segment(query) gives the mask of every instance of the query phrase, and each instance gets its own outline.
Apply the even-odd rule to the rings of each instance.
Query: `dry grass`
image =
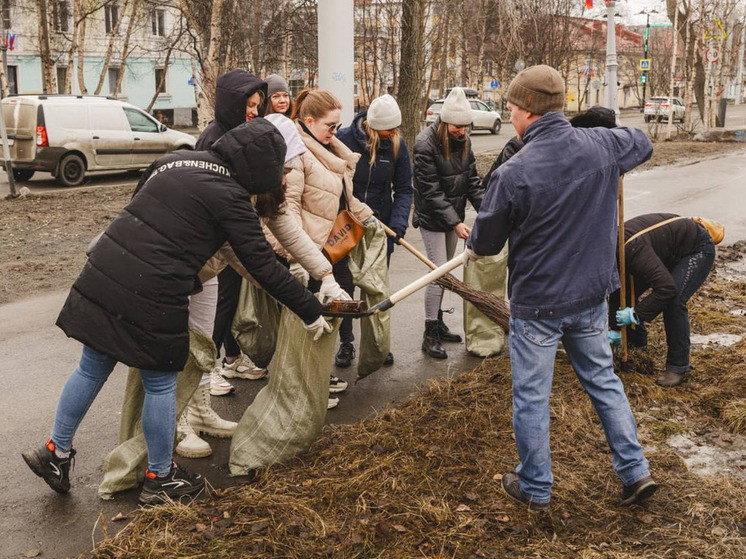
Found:
[[[160,507],[142,512],[130,525],[87,557],[387,557],[473,557],[624,558],[655,557],[741,559],[746,555],[746,484],[729,477],[703,478],[690,473],[678,455],[663,442],[672,434],[708,426],[743,430],[746,387],[746,340],[726,349],[696,349],[693,358],[696,368],[689,382],[674,390],[656,386],[654,371],[662,366],[665,356],[660,320],[653,322],[649,353],[634,352],[632,371],[622,374],[653,472],[663,489],[644,507],[616,508],[620,483],[611,468],[611,456],[595,414],[563,354],[558,357],[551,408],[554,484],[551,517],[531,515],[501,494],[499,475],[514,468],[517,460],[511,425],[511,385],[507,357],[488,359],[472,371],[454,378],[435,380],[401,407],[355,425],[329,427],[307,455],[288,465],[261,472],[254,483],[217,492],[192,504]],[[694,333],[744,329],[746,318],[716,311],[721,304],[731,308],[746,308],[746,290],[714,274],[703,290],[719,297],[698,296],[691,304]]]

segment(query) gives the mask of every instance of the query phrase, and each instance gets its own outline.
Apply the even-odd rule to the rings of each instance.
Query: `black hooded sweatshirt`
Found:
[[[151,168],[139,191],[111,224],[93,249],[80,275],[74,284],[57,321],[64,332],[99,352],[133,367],[159,371],[178,371],[183,369],[189,352],[188,319],[188,297],[201,286],[197,275],[207,260],[227,241],[250,274],[276,299],[309,324],[320,316],[321,304],[277,260],[262,231],[260,220],[251,203],[250,194],[281,186],[283,165],[286,148],[279,130],[263,119],[255,119],[225,134],[209,152],[179,151],[161,158]]]
[[[233,70],[218,77],[216,88],[215,105],[215,120],[208,125],[198,139],[195,150],[209,150],[215,142],[230,130],[246,122],[246,99],[261,89],[266,99],[267,89],[267,83],[255,76],[243,70]]]

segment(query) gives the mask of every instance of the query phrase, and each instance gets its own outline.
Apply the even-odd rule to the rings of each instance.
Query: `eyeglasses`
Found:
[[[336,123],[332,124],[325,124],[327,127],[330,133],[334,133],[337,131],[341,128],[341,123]]]

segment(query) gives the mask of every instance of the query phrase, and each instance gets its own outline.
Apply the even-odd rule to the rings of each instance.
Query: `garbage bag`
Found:
[[[472,354],[483,357],[495,356],[501,352],[505,344],[505,334],[504,330],[470,303],[464,300],[463,313],[466,348]],[[507,258],[507,246],[498,255],[486,257],[468,263],[463,272],[464,282],[473,288],[490,293],[503,300],[506,294]]]
[[[130,368],[125,390],[120,427],[120,444],[104,460],[104,477],[98,489],[99,495],[102,499],[112,499],[115,493],[136,487],[144,479],[144,471],[147,465],[147,450],[141,424],[142,408],[145,394],[140,377],[139,369]],[[177,375],[177,417],[184,409],[198,386],[203,374],[210,372],[214,365],[217,354],[215,346],[211,338],[196,330],[190,328],[190,352],[185,368]]]
[[[333,320],[334,332],[323,335],[315,342],[298,317],[284,307],[281,313],[276,352],[271,364],[271,373],[268,384],[256,396],[239,421],[231,442],[229,465],[231,476],[246,475],[254,469],[286,461],[307,450],[320,434],[325,421],[329,391],[329,376],[340,319]]]
[[[259,367],[266,368],[269,364],[275,351],[280,313],[280,304],[264,290],[255,286],[245,278],[242,281],[238,305],[232,325],[232,333],[243,353],[249,356],[253,363]]]
[[[369,308],[389,297],[390,293],[387,260],[387,234],[375,223],[367,224],[365,235],[358,245],[351,251],[348,265],[353,277],[353,281],[361,290],[362,298],[367,304]],[[390,350],[390,310],[360,319],[361,336],[358,360],[358,380],[363,378],[380,369]]]

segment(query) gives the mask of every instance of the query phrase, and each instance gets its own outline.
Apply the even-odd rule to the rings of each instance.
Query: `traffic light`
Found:
[[[647,74],[643,73],[641,77],[641,83],[645,84],[647,81]]]

